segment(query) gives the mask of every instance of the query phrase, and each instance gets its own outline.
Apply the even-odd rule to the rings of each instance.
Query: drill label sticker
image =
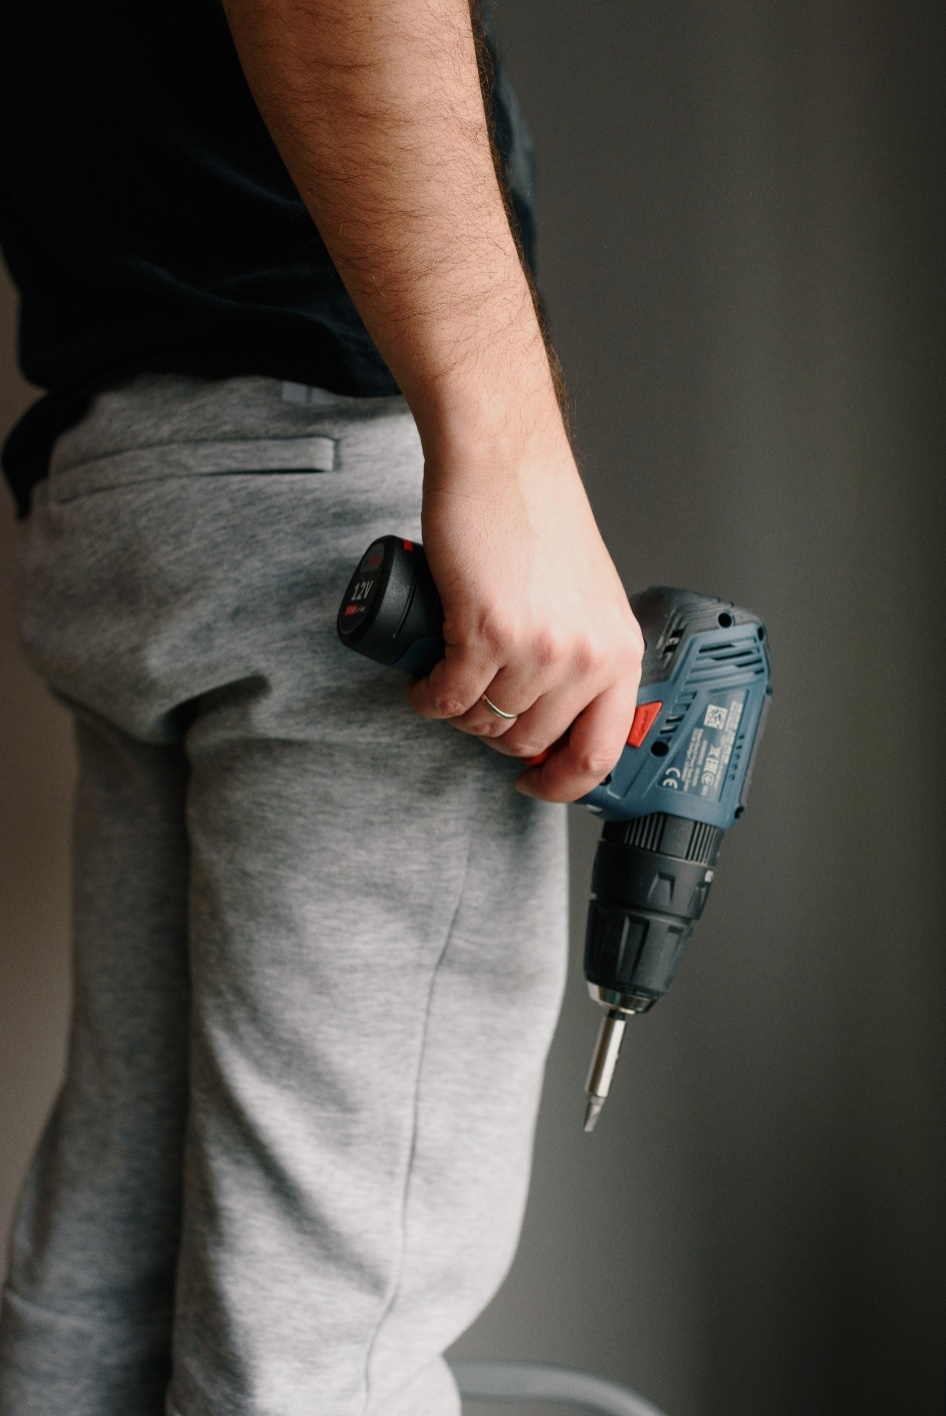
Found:
[[[706,708],[702,723],[692,729],[681,760],[679,750],[675,757],[675,764],[664,770],[659,785],[666,790],[696,795],[710,802],[719,801],[747,698],[746,690],[734,690],[714,695],[714,700]]]

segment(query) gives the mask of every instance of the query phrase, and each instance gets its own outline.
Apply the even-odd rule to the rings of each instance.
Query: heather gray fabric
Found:
[[[334,632],[335,611],[353,564],[376,534],[417,535],[422,462],[417,432],[402,399],[345,400],[267,379],[199,380],[153,376],[98,397],[83,423],[59,440],[49,480],[38,487],[17,579],[24,641],[33,664],[76,712],[81,771],[76,814],[75,1007],[66,1083],[30,1174],[14,1235],[0,1330],[1,1416],[409,1416],[454,1416],[459,1397],[440,1353],[477,1315],[504,1276],[519,1234],[540,1080],[563,984],[565,921],[564,809],[523,799],[511,786],[517,767],[471,738],[412,714],[398,676],[341,648]]]

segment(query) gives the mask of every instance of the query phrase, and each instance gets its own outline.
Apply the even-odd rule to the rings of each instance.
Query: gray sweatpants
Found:
[[[460,1402],[441,1354],[492,1297],[512,1258],[521,1222],[542,1069],[561,998],[565,949],[564,809],[524,798],[512,789],[517,765],[446,725],[424,723],[407,706],[400,677],[339,646],[333,621],[352,566],[379,533],[418,535],[422,461],[417,431],[402,399],[349,400],[259,377],[213,383],[167,376],[141,379],[97,398],[83,422],[60,440],[26,528],[18,585],[24,643],[32,663],[75,712],[80,763],[75,833],[74,1010],[66,1080],[31,1170],[16,1224],[0,1326],[0,1416],[453,1416]]]

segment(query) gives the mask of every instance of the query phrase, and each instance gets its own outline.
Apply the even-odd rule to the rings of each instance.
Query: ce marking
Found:
[[[673,767],[668,769],[663,779],[660,784],[662,788],[679,789],[681,779],[683,774],[680,768]]]

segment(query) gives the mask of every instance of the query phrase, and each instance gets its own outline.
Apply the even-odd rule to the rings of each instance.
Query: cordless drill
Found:
[[[742,814],[772,692],[766,630],[757,615],[715,597],[668,587],[650,587],[629,599],[646,644],[636,710],[626,745],[614,770],[579,803],[605,821],[596,855],[586,930],[584,970],[591,997],[605,1009],[587,1083],[586,1131],[592,1130],[610,1089],[628,1017],[648,1011],[667,991],[709,894],[724,833]],[[342,643],[376,661],[422,677],[444,654],[442,606],[421,545],[392,535],[375,540],[357,565],[339,610],[337,626]]]

